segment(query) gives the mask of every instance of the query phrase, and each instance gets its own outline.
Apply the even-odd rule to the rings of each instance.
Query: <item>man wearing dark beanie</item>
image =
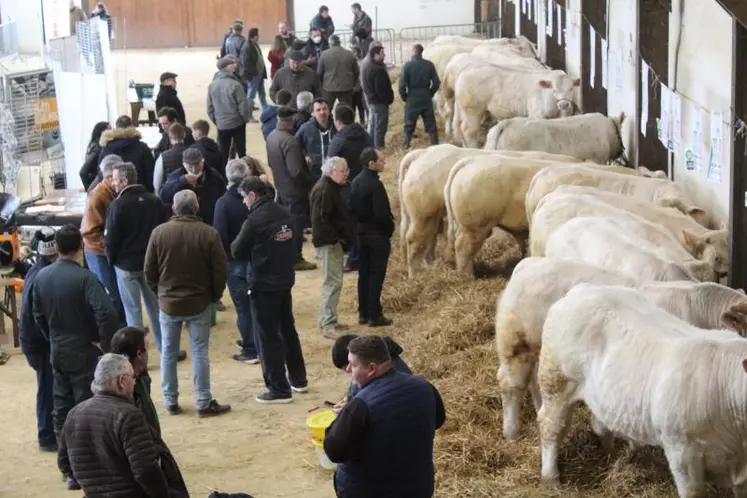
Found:
[[[300,271],[317,269],[316,265],[305,260],[302,255],[303,239],[303,230],[308,225],[310,214],[309,194],[313,184],[299,139],[294,136],[294,127],[293,118],[295,111],[288,107],[279,107],[278,112],[278,121],[276,129],[269,134],[266,143],[266,147],[269,166],[272,170],[279,203],[288,209],[293,219],[293,240],[296,257],[295,270]]]

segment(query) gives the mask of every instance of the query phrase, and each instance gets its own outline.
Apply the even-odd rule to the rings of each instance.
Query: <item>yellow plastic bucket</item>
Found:
[[[311,433],[312,443],[319,448],[323,447],[323,442],[326,430],[332,423],[336,417],[335,413],[331,410],[326,410],[311,415],[307,418],[306,423],[309,428]]]

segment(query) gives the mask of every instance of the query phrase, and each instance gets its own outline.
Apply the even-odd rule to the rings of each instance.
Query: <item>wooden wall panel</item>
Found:
[[[582,0],[582,14],[588,21],[581,24],[581,55],[582,60],[581,93],[582,108],[585,113],[599,112],[606,115],[608,111],[608,101],[607,90],[601,84],[602,53],[601,38],[607,35],[607,0]],[[589,24],[593,27],[597,34],[595,47],[596,51],[594,55],[596,71],[595,86],[591,88],[590,81],[591,61]]]
[[[566,0],[555,0],[550,4],[553,10],[552,15],[552,36],[548,36],[545,29],[546,45],[546,64],[553,69],[566,70],[566,44],[567,42],[561,31],[559,39],[558,26],[558,10],[556,6],[560,6],[560,26],[565,29],[566,23]],[[560,39],[561,43],[557,44]]]
[[[271,43],[277,31],[277,23],[281,20],[285,20],[288,14],[286,2],[282,0],[254,0],[250,2],[242,0],[186,0],[185,3],[192,3],[194,12],[192,46],[219,46],[228,28],[237,17],[245,21],[245,37],[250,28],[255,27],[259,28],[261,43]]]
[[[733,160],[731,172],[731,204],[729,225],[730,229],[729,245],[731,266],[729,270],[729,285],[734,288],[740,288],[747,289],[747,152],[747,137],[737,132],[733,139]],[[735,115],[741,118],[747,115],[747,58],[747,28],[740,23],[735,22],[734,30],[733,97]]]
[[[277,22],[288,17],[288,2],[284,0],[254,0],[250,2],[243,0],[170,0],[155,2],[151,0],[110,0],[106,2],[110,13],[115,19],[115,38],[112,48],[148,49],[190,47],[218,47],[233,20],[239,18],[245,21],[245,32],[252,27],[258,27],[260,31],[260,42],[269,44],[276,33]]]

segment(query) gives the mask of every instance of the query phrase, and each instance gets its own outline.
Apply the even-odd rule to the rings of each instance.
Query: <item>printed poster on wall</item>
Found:
[[[701,163],[702,151],[702,109],[694,105],[693,114],[692,159],[687,162],[686,166],[688,170],[693,170],[702,171]]]
[[[557,42],[559,46],[562,45],[563,34],[562,17],[562,5],[556,5],[557,31],[558,31]]]
[[[717,182],[721,182],[721,169],[722,147],[722,129],[723,113],[719,112],[711,112],[711,145],[710,158],[707,178],[712,181]]]
[[[680,94],[672,91],[670,103],[672,115],[672,128],[670,131],[669,150],[673,152],[676,157],[680,154],[681,138],[681,119],[682,111],[681,107],[682,103]]]
[[[554,25],[553,20],[553,0],[547,0],[547,9],[546,30],[546,34],[551,37],[553,36],[553,29]]]
[[[647,127],[649,116],[649,66],[645,61],[641,60],[641,118],[640,122],[641,130],[641,134],[645,137],[647,134]]]
[[[608,87],[608,43],[606,39],[601,38],[602,63],[602,87],[607,90]]]
[[[661,83],[661,98],[660,117],[658,129],[658,137],[661,143],[668,149],[670,138],[670,91],[667,86]]]
[[[589,26],[590,44],[590,59],[589,82],[591,88],[595,88],[596,64],[596,32],[592,26]]]

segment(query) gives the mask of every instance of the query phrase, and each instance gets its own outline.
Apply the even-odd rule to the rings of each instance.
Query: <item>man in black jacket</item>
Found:
[[[326,160],[322,167],[322,177],[316,184],[311,193],[312,231],[312,240],[321,259],[323,276],[320,320],[319,325],[324,336],[331,339],[337,339],[346,328],[339,323],[337,310],[343,282],[344,252],[353,243],[353,228],[348,208],[341,195],[343,185],[347,183],[349,170],[344,158],[333,157]]]
[[[33,313],[33,290],[36,277],[40,270],[54,263],[57,257],[57,251],[54,239],[54,231],[50,228],[46,227],[36,233],[32,246],[36,243],[37,260],[28,272],[24,278],[20,321],[19,326],[20,346],[30,366],[35,370],[37,379],[36,411],[38,444],[41,451],[57,452],[57,445],[52,421],[53,405],[53,373],[50,361],[50,347],[48,338],[44,336],[35,323]]]
[[[384,62],[385,58],[384,46],[375,45],[370,48],[368,59],[364,65],[361,77],[363,90],[369,106],[369,130],[376,148],[382,151],[385,147],[385,137],[388,129],[389,107],[393,102],[394,98],[391,80]]]
[[[259,44],[259,32],[258,28],[250,28],[248,35],[249,37],[240,54],[242,77],[247,84],[247,97],[249,101],[249,123],[257,123],[257,120],[252,116],[255,97],[258,95],[262,111],[267,105],[264,81],[267,79],[267,73],[261,48]]]
[[[116,167],[113,172],[112,185],[118,196],[111,204],[107,213],[104,241],[105,250],[108,260],[115,270],[118,286],[125,310],[127,325],[131,327],[143,328],[142,302],[144,301],[156,347],[161,352],[161,332],[159,318],[158,298],[148,286],[143,273],[145,255],[149,239],[153,230],[168,219],[168,212],[156,195],[148,192],[144,186],[138,183],[137,173],[130,163],[124,163]]]
[[[171,205],[175,194],[180,191],[187,189],[193,190],[197,196],[199,204],[199,216],[206,223],[212,226],[215,206],[218,199],[225,193],[226,187],[224,180],[218,172],[211,168],[205,166],[203,157],[198,148],[190,147],[183,154],[183,167],[169,175],[165,184],[160,187],[159,196],[163,203]]]
[[[303,152],[313,180],[315,183],[322,177],[321,167],[324,161],[327,157],[327,152],[334,137],[337,130],[333,122],[330,118],[329,105],[326,100],[321,98],[315,100],[313,104],[313,115],[312,119],[302,125],[295,135],[300,141]]]
[[[339,415],[325,433],[324,448],[329,459],[339,464],[334,479],[335,492],[339,498],[431,498],[434,491],[433,443],[436,430],[445,423],[445,411],[442,398],[436,388],[424,379],[417,376],[402,374],[392,368],[392,361],[385,341],[380,336],[361,336],[351,341],[348,347],[349,370],[353,381],[362,389],[348,402],[336,410]]]
[[[287,210],[273,201],[268,187],[261,179],[254,177],[243,181],[239,187],[239,191],[249,209],[249,214],[238,235],[231,245],[233,259],[249,261],[247,278],[251,300],[251,309],[261,364],[267,392],[257,397],[256,401],[264,404],[292,402],[292,392],[304,393],[308,391],[308,384],[302,349],[294,322],[291,291],[295,281],[296,252],[293,243],[293,218]],[[286,379],[286,366],[289,375]]]
[[[178,122],[178,115],[176,109],[169,107],[165,107],[158,110],[157,114],[159,123],[160,130],[162,135],[161,139],[155,151],[155,158],[157,159],[159,155],[171,147],[171,143],[168,136],[168,131],[171,125]],[[185,136],[184,143],[188,146],[194,145],[194,139],[191,130],[185,127]]]
[[[348,181],[352,182],[364,168],[361,162],[361,153],[365,148],[373,146],[373,140],[360,124],[354,122],[355,115],[353,109],[345,105],[338,105],[334,111],[334,124],[338,131],[331,143],[326,157],[341,157],[346,160],[350,172]],[[356,271],[359,265],[358,260],[357,240],[350,248],[345,266],[345,271]],[[342,193],[343,197],[350,207],[350,187],[344,187]]]
[[[323,52],[329,48],[329,39],[321,34],[321,30],[317,28],[312,28],[308,39],[304,48],[304,52],[305,62],[312,70],[316,72]]]
[[[72,225],[65,225],[56,232],[55,237],[59,257],[56,262],[40,271],[36,278],[33,290],[33,314],[36,325],[50,343],[50,356],[54,379],[54,404],[53,421],[55,433],[59,433],[64,425],[68,412],[77,404],[91,397],[91,382],[98,357],[108,350],[111,338],[119,326],[119,318],[104,289],[93,273],[81,267],[83,259],[83,241],[79,229]],[[72,476],[68,476],[68,487],[74,489],[77,485]]]
[[[423,45],[417,44],[413,46],[411,60],[404,65],[399,79],[399,94],[405,104],[405,118],[403,148],[409,148],[411,138],[417,123],[418,117],[422,117],[426,132],[429,133],[432,146],[439,143],[438,135],[432,99],[440,86],[440,80],[433,63],[422,57]]]
[[[141,141],[141,133],[133,127],[130,116],[124,115],[117,119],[114,130],[107,130],[102,134],[100,142],[102,148],[99,158],[99,167],[106,156],[113,154],[120,156],[124,162],[129,162],[135,165],[138,173],[138,177],[142,179],[143,184],[151,193],[153,190],[154,158],[147,144]]]
[[[368,167],[352,182],[351,199],[353,215],[357,224],[356,229],[359,261],[358,297],[359,324],[368,323],[370,327],[389,326],[394,322],[382,314],[381,297],[383,283],[385,279],[391,247],[391,239],[394,229],[394,223],[386,190],[378,175],[385,168],[384,154],[369,146],[361,155],[361,161]]]
[[[293,217],[293,241],[296,253],[296,271],[303,271],[316,269],[316,265],[305,260],[302,253],[303,243],[303,231],[308,225],[309,215],[309,194],[313,185],[306,164],[305,158],[299,141],[293,134],[293,120],[294,110],[287,107],[281,107],[278,111],[278,123],[276,128],[268,137],[266,143],[268,162],[273,174],[273,179],[278,193],[279,203],[287,208]]]
[[[222,160],[222,156],[218,145],[213,139],[209,137],[210,127],[209,123],[205,120],[197,120],[192,124],[193,136],[195,140],[194,146],[200,150],[207,166],[219,172],[225,179],[225,169],[226,165]]]
[[[160,88],[156,100],[156,109],[159,110],[166,107],[173,108],[177,114],[177,120],[182,126],[186,126],[186,121],[185,112],[176,90],[177,84],[176,79],[178,75],[172,72],[166,72],[161,74],[160,79]]]

